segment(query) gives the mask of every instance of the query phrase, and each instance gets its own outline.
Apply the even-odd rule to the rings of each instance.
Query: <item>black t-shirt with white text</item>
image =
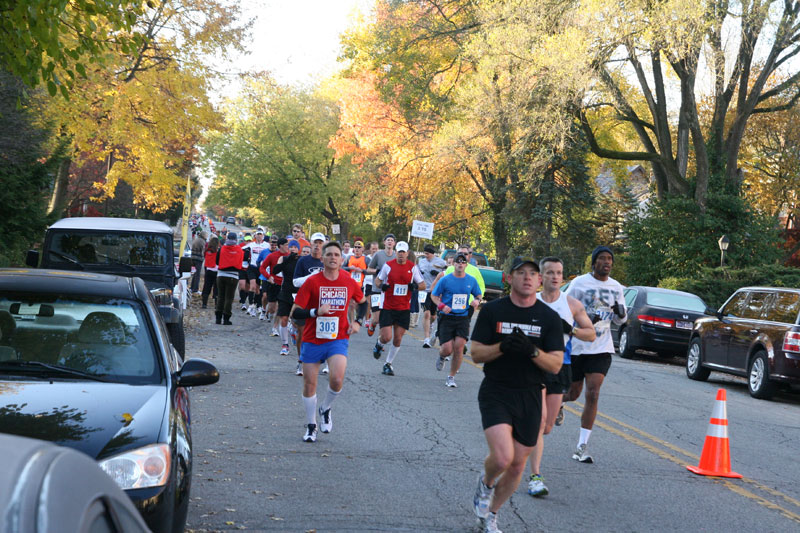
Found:
[[[509,297],[503,297],[484,304],[478,315],[472,334],[471,339],[486,345],[491,345],[500,342],[517,326],[528,335],[539,349],[547,352],[564,350],[563,329],[560,316],[543,302],[537,300],[533,306],[525,308],[516,306]],[[483,368],[486,379],[492,382],[506,387],[519,389],[539,386],[543,385],[544,373],[529,357],[511,354],[502,354],[498,358],[484,364]]]

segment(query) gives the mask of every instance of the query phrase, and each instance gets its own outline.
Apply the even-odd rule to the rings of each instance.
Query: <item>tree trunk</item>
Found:
[[[492,210],[493,218],[492,222],[496,253],[497,251],[497,267],[502,268],[508,256],[509,250],[509,245],[508,228],[506,220],[503,215],[505,203],[501,206],[497,204],[492,204]]]
[[[48,215],[57,215],[61,217],[66,207],[67,197],[67,191],[69,183],[69,172],[72,161],[70,157],[65,157],[59,164],[54,185],[53,190],[47,211]]]

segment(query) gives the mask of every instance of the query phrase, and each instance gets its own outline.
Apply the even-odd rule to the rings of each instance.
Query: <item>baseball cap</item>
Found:
[[[354,242],[354,246],[359,246],[363,247],[364,245],[364,244],[361,240],[357,240]]]
[[[256,232],[256,234],[262,234],[263,236],[264,232],[263,230],[259,228]]]
[[[461,253],[457,253],[457,254],[455,257],[454,262],[459,262],[460,260],[464,262],[468,262],[467,256],[465,254]]]
[[[312,234],[310,241],[311,239],[311,242],[319,240],[324,241],[322,242],[326,241],[325,235],[319,232]]]
[[[539,272],[539,265],[533,258],[529,257],[518,256],[514,258],[510,267],[510,272],[512,272],[519,268],[525,264],[531,264],[534,268],[536,272]]]
[[[384,236],[383,241],[384,241],[389,238],[396,240],[396,238],[394,234],[390,233]]]
[[[234,240],[234,241],[238,240],[238,237],[236,233],[234,232],[229,232],[227,235],[227,239],[230,240]]]
[[[423,249],[425,251],[424,252],[436,254],[436,250],[435,247],[431,244],[426,244]]]
[[[401,241],[396,244],[395,250],[399,252],[404,251],[404,252],[408,252],[409,251],[409,247],[408,243],[404,241]]]
[[[252,237],[249,233],[245,235],[244,240],[247,241],[252,241]]]

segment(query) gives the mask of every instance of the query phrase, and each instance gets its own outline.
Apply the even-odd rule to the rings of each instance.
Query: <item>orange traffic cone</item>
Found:
[[[742,475],[731,471],[728,431],[728,425],[726,403],[726,389],[719,389],[717,395],[714,408],[711,416],[700,460],[699,466],[686,466],[689,470],[698,475],[713,476],[733,478],[742,478]]]

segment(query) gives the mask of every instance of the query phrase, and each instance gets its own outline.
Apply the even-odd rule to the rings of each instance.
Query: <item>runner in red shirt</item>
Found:
[[[388,351],[386,362],[383,366],[382,373],[389,376],[394,376],[392,363],[399,350],[404,334],[408,330],[410,322],[410,303],[414,290],[420,289],[424,290],[426,285],[418,267],[408,260],[409,244],[401,240],[395,247],[397,257],[385,264],[378,274],[376,284],[384,294],[383,304],[379,319],[380,331],[380,336],[373,350],[373,356],[378,359],[388,343],[392,340],[392,344]]]
[[[271,334],[274,337],[279,335],[277,328],[278,319],[277,314],[278,298],[281,288],[283,280],[283,274],[274,274],[275,266],[279,258],[289,256],[288,240],[282,237],[277,239],[277,249],[268,255],[262,262],[260,266],[260,273],[267,279],[266,284],[267,314],[274,317]]]
[[[301,360],[303,364],[303,400],[307,418],[307,428],[303,440],[307,442],[315,442],[317,434],[317,412],[320,416],[320,428],[324,434],[332,430],[331,405],[341,391],[347,363],[348,341],[350,334],[358,333],[367,309],[366,299],[359,284],[353,280],[349,274],[341,269],[342,259],[341,245],[337,242],[330,242],[323,247],[323,271],[309,276],[298,291],[291,314],[295,320],[305,319],[302,341]],[[320,363],[327,361],[330,371],[327,395],[318,410],[316,392]],[[349,323],[347,315],[348,306],[351,299],[359,304],[358,315],[354,323]]]

